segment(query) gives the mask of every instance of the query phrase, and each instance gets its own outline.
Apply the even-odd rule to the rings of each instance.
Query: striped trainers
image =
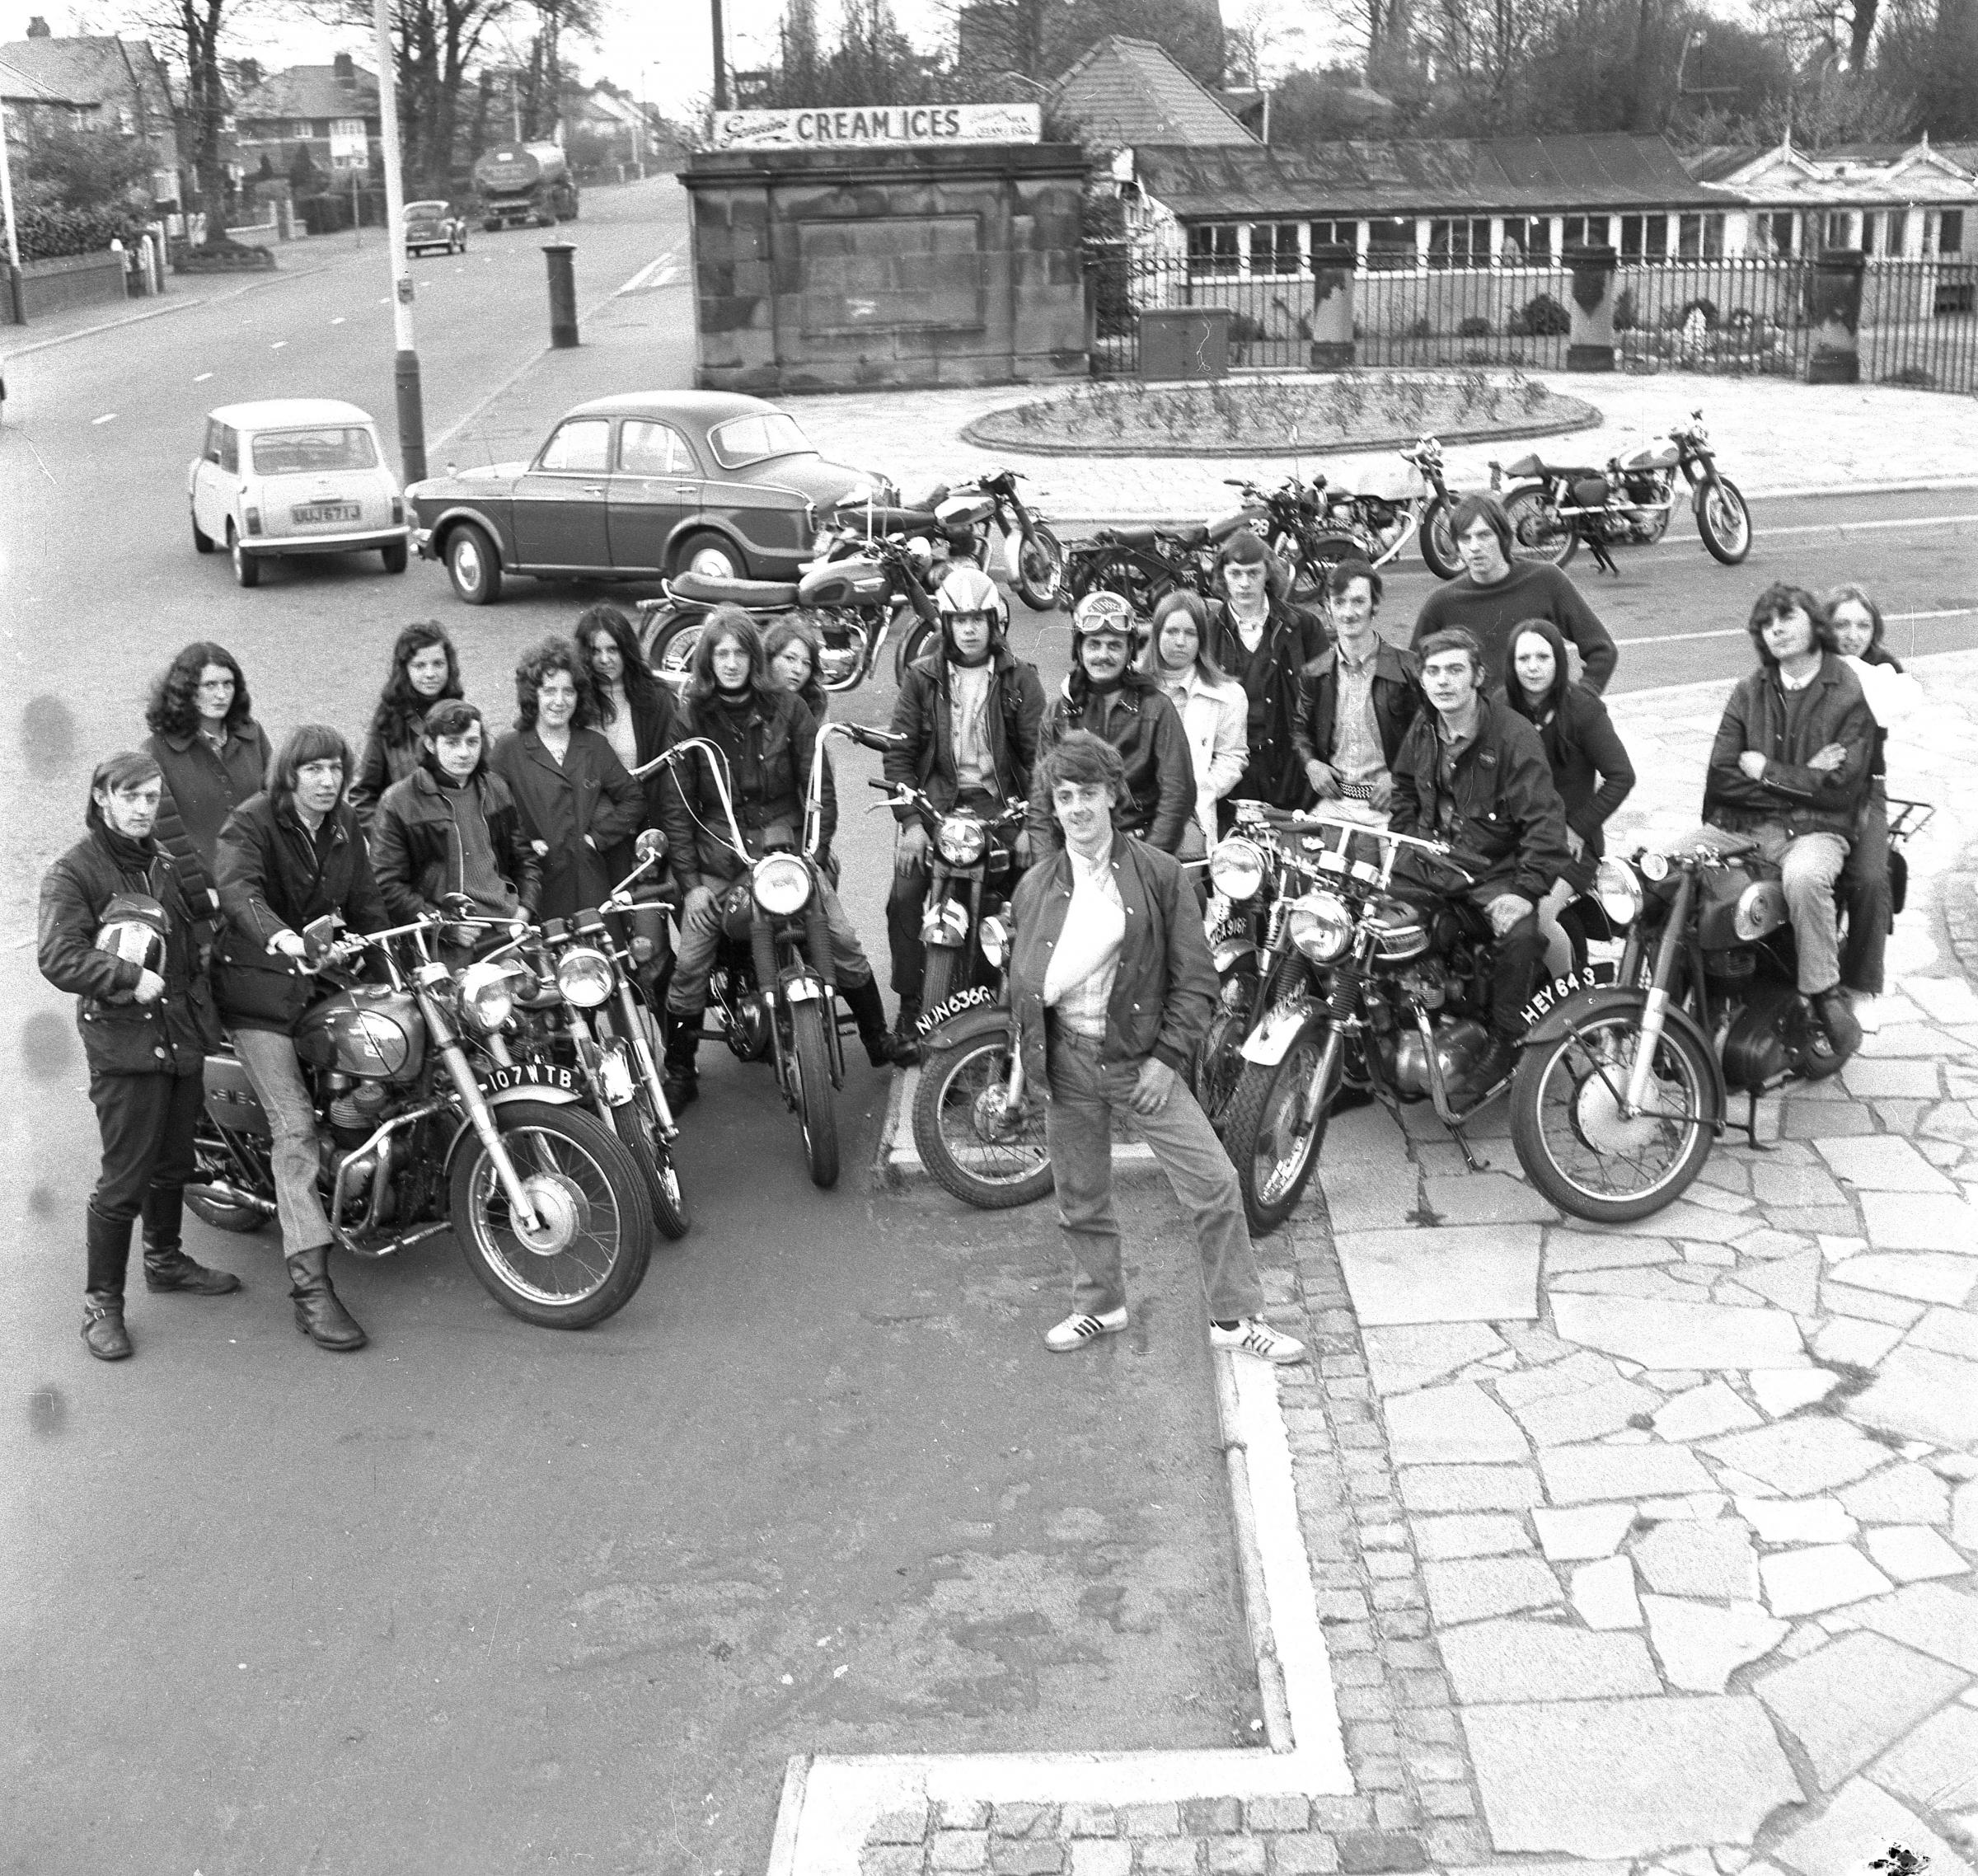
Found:
[[[1103,1336],[1118,1333],[1125,1328],[1129,1316],[1124,1306],[1099,1315],[1075,1312],[1048,1330],[1044,1338],[1046,1347],[1054,1353],[1072,1352]]]
[[[1250,1354],[1277,1365],[1292,1365],[1306,1358],[1305,1344],[1271,1328],[1259,1317],[1240,1319],[1232,1328],[1226,1329],[1211,1322],[1211,1345],[1216,1349]]]

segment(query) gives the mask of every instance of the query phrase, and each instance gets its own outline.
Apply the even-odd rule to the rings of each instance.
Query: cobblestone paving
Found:
[[[1426,1109],[1354,1111],[1334,1123],[1315,1201],[1263,1250],[1272,1316],[1308,1335],[1315,1361],[1278,1377],[1304,1531],[1356,1794],[1123,1807],[1004,1805],[911,1810],[881,1820],[861,1853],[863,1876],[968,1870],[1094,1876],[1157,1873],[1571,1869],[1614,1876],[1857,1876],[1899,1840],[1945,1871],[1972,1866],[1978,1805],[1978,1000],[1962,970],[1978,951],[1978,908],[1965,845],[1978,741],[1978,653],[1917,661],[1929,705],[1891,739],[1891,786],[1939,803],[1938,823],[1912,848],[1912,907],[1900,924],[1878,1028],[1837,1081],[1760,1103],[1760,1150],[1726,1141],[1687,1196],[1655,1217],[1614,1231],[1563,1220],[1517,1176],[1501,1116],[1471,1130],[1488,1170],[1474,1174]],[[1619,699],[1614,714],[1645,779],[1615,829],[1615,851],[1691,826],[1720,691],[1700,688]]]

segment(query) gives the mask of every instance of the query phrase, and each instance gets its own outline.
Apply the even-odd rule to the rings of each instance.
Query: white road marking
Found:
[[[330,323],[334,326],[346,322],[345,317],[340,316],[332,319]]]
[[[272,350],[284,349],[288,341],[282,340],[273,342],[269,348]]]
[[[192,382],[196,384],[208,381],[215,374],[209,371],[198,375]]]
[[[92,426],[100,425],[115,420],[117,414],[113,412],[105,414],[92,420]]]
[[[649,287],[671,284],[677,258],[673,251],[668,251],[646,265],[615,291],[619,295],[642,291]]]
[[[1744,626],[1710,631],[1621,638],[1615,640],[1616,645],[1652,645],[1727,637],[1742,637],[1749,635]],[[1885,613],[1885,624],[1963,617],[1978,612],[1978,608],[1966,607],[1931,611]]]
[[[1966,513],[1959,514],[1812,524],[1798,524],[1784,527],[1768,527],[1762,531],[1764,539],[1778,536],[1812,534],[1844,534],[1874,530],[1910,528],[1978,521],[1978,513]]]

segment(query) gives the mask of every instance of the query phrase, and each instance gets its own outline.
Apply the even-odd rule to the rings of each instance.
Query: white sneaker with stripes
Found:
[[[1277,1331],[1259,1318],[1240,1319],[1233,1328],[1225,1329],[1212,1321],[1210,1339],[1214,1348],[1250,1354],[1277,1365],[1293,1365],[1306,1358],[1306,1348],[1301,1342]]]
[[[1129,1319],[1125,1306],[1099,1315],[1075,1312],[1050,1329],[1044,1336],[1045,1346],[1053,1353],[1072,1352],[1103,1336],[1118,1333],[1125,1328]]]

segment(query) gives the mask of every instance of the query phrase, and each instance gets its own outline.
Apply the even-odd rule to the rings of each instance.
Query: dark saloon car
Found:
[[[406,490],[420,554],[444,562],[458,598],[473,605],[498,599],[505,575],[653,580],[691,570],[708,577],[790,580],[809,556],[821,514],[855,489],[889,502],[895,494],[885,479],[821,457],[790,415],[761,399],[724,392],[679,391],[621,394],[579,405],[555,425],[532,462],[459,471],[417,482]]]
[[[407,203],[405,210],[405,247],[410,256],[433,251],[465,254],[467,246],[467,227],[465,219],[455,213],[445,200],[432,199]]]

